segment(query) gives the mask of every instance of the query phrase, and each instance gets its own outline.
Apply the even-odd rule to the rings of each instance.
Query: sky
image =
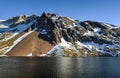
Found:
[[[95,21],[108,23],[120,26],[120,0],[0,0],[0,19],[4,19],[4,20],[14,16],[21,15],[31,15],[33,14],[40,15],[44,12],[56,13],[63,16],[71,17],[71,18],[83,21],[86,20],[91,20]]]

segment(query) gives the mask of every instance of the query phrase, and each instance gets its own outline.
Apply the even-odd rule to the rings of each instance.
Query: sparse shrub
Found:
[[[91,55],[94,56],[99,56],[100,55],[99,52],[98,53],[95,47],[92,47],[92,50]]]
[[[52,53],[51,56],[56,56],[56,54],[54,53]]]
[[[0,42],[0,49],[4,48],[8,46],[11,46],[15,40],[16,40],[23,35],[25,34],[20,35],[22,34],[20,34],[16,36],[15,37],[10,39],[6,41]]]
[[[75,50],[69,49],[67,49],[62,52],[64,52],[64,56],[70,57],[68,56],[73,56],[77,57],[80,56],[80,53]]]

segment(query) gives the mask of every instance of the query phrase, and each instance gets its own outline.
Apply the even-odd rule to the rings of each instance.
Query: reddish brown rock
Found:
[[[25,38],[19,43],[9,52],[5,55],[16,56],[25,56],[31,53],[34,55],[32,56],[38,56],[42,54],[47,54],[47,53],[53,46],[53,45],[46,41],[38,37],[39,32],[38,34],[38,32],[34,32],[32,33]]]

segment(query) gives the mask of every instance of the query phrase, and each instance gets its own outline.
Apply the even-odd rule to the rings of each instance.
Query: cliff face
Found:
[[[3,45],[0,45],[1,53],[8,55],[12,55],[23,56],[29,55],[31,52],[33,56],[38,56],[42,54],[45,54],[57,56],[61,55],[64,56],[95,56],[115,56],[119,54],[120,52],[120,27],[113,25],[105,23],[93,21],[89,20],[85,21],[74,20],[68,17],[64,17],[57,14],[45,13],[44,13],[40,16],[35,15],[29,16],[21,16],[12,18],[0,23],[0,25],[6,26],[6,25],[10,26],[8,28],[4,28],[0,29],[1,40],[0,43]],[[12,41],[11,44],[8,44],[11,40],[9,39],[12,39]],[[4,45],[7,43],[8,45]],[[16,43],[15,45],[13,44]],[[23,33],[24,31],[24,35]],[[12,45],[12,49],[11,47]]]
[[[43,13],[41,17],[37,20],[38,30],[39,32],[40,30],[39,37],[42,38],[47,41],[51,43],[52,44],[57,44],[61,42],[60,40],[61,36],[61,35],[57,26],[53,20],[51,19],[52,15]]]

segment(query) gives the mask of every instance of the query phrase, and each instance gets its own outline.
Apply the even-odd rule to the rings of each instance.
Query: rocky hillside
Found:
[[[0,54],[2,55],[21,56],[25,56],[29,55],[40,56],[44,55],[49,56],[118,56],[120,52],[120,27],[118,26],[113,25],[105,23],[88,20],[86,21],[81,21],[72,19],[68,17],[64,17],[57,14],[45,13],[44,13],[40,16],[35,15],[27,16],[26,15],[13,17],[5,21],[1,21],[0,24]]]

